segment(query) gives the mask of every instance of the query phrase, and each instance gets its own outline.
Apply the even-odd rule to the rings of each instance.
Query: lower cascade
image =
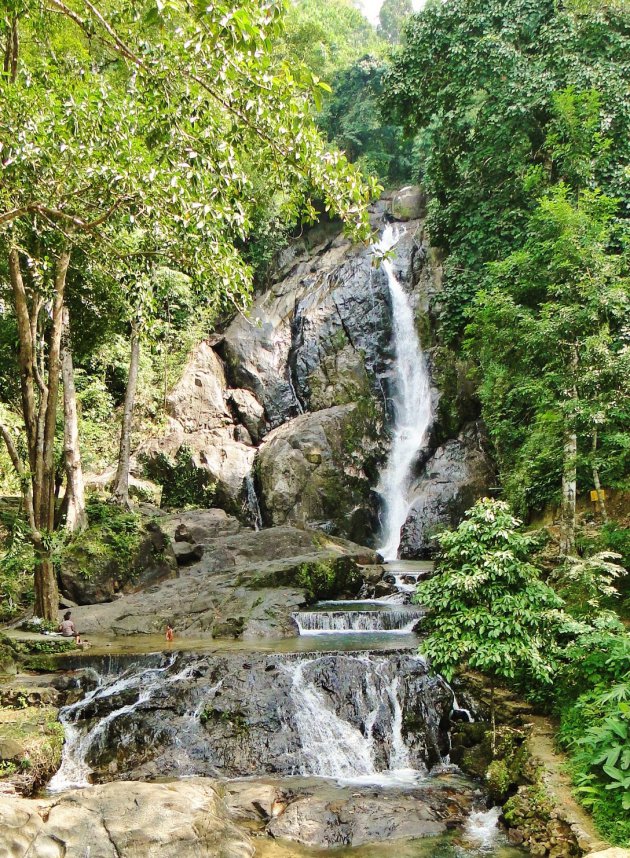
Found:
[[[67,734],[62,766],[50,785],[52,791],[86,784],[91,780],[192,775],[232,776],[272,773],[377,781],[401,774],[417,778],[444,760],[449,750],[448,721],[453,704],[452,690],[438,677],[431,677],[422,658],[407,653],[378,655],[368,652],[277,656],[257,654],[217,656],[189,654],[165,657],[160,664],[131,664],[122,674],[89,671],[87,680],[97,684],[78,702],[65,707],[60,714]]]

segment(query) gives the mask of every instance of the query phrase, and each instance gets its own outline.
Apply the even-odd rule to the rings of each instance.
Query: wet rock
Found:
[[[495,480],[491,461],[484,448],[484,439],[479,427],[474,423],[468,425],[456,439],[451,439],[437,449],[424,465],[421,473],[411,488],[412,501],[408,517],[402,530],[400,553],[403,558],[419,558],[430,556],[435,547],[435,534],[441,526],[455,527],[459,524],[465,511],[480,497],[484,496]]]
[[[252,858],[254,850],[246,835],[232,823],[212,782],[199,779],[166,784],[124,783],[107,784],[88,790],[73,791],[56,798],[31,800],[5,796],[0,807],[0,856],[10,858],[52,858],[89,854],[95,858],[170,858],[197,858],[201,855],[215,855],[224,858]]]
[[[364,654],[285,655],[235,652],[227,655],[185,653],[157,674],[142,667],[142,660],[122,675],[136,671],[138,679],[112,695],[105,694],[88,699],[75,724],[83,731],[111,712],[126,706],[124,713],[104,721],[99,739],[91,745],[87,758],[98,779],[118,778],[140,780],[168,776],[220,774],[224,776],[313,774],[330,776],[358,764],[377,773],[399,765],[399,743],[405,743],[408,766],[421,770],[439,763],[448,746],[448,716],[452,703],[452,692],[439,677],[430,676],[424,663],[413,655],[395,653],[387,656]],[[319,717],[332,724],[331,738],[326,746],[316,745]],[[340,738],[335,746],[338,730],[344,730],[360,750],[353,750]],[[322,708],[316,713],[307,709],[314,694]],[[110,681],[120,680],[121,670],[117,668]],[[157,667],[154,657],[148,666]]]

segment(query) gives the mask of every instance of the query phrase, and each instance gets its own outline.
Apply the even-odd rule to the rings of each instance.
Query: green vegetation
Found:
[[[346,557],[340,557],[334,561],[328,562],[323,561],[304,563],[300,565],[295,578],[295,584],[299,587],[304,588],[309,602],[333,598],[341,593],[350,592],[357,587],[361,579],[359,571],[355,563]]]
[[[525,672],[536,683],[550,684],[553,673],[553,660],[549,642],[558,623],[557,611],[563,604],[553,590],[541,581],[538,570],[527,560],[531,547],[531,539],[518,530],[520,523],[511,513],[506,502],[483,499],[471,509],[457,529],[439,534],[440,553],[435,576],[419,585],[415,598],[429,610],[424,622],[428,634],[420,649],[429,657],[435,669],[450,679],[457,668],[473,668],[491,677],[491,721],[495,733],[494,683],[497,678],[512,679]]]

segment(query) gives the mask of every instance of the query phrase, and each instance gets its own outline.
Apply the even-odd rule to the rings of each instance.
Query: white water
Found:
[[[502,808],[494,807],[486,811],[473,811],[467,818],[463,834],[466,842],[481,852],[492,852],[500,832],[498,827],[498,823]]]
[[[262,520],[262,516],[258,499],[253,478],[251,474],[247,474],[244,481],[246,496],[246,500],[247,506],[255,531],[261,530],[263,524]]]
[[[393,785],[414,783],[423,778],[427,772],[410,769],[409,753],[402,734],[402,709],[398,695],[398,676],[388,677],[383,675],[389,665],[386,660],[374,660],[369,657],[360,657],[366,668],[366,680],[364,692],[366,712],[361,729],[338,715],[331,707],[326,695],[313,681],[305,677],[305,671],[318,659],[304,660],[283,666],[292,676],[291,698],[294,705],[294,717],[300,740],[301,755],[300,774],[307,776],[317,776],[357,784]],[[374,726],[380,713],[382,722],[382,708],[387,699],[391,736],[391,746],[388,769],[378,770],[375,757]]]
[[[387,275],[392,304],[394,345],[395,349],[394,407],[395,419],[392,443],[386,467],[381,475],[378,488],[384,502],[383,540],[379,551],[387,562],[397,559],[402,527],[406,520],[410,504],[409,491],[413,465],[426,441],[432,418],[430,380],[415,325],[413,310],[408,296],[397,279],[390,260],[384,259],[383,267]],[[376,250],[381,252],[391,249],[396,243],[397,237],[392,226],[386,226]]]
[[[384,632],[390,634],[410,634],[425,613],[420,610],[351,611],[325,611],[299,612],[293,613],[292,617],[298,625],[300,635],[313,635],[338,633],[357,634],[379,632]]]
[[[191,674],[193,668],[187,667],[172,676],[163,676],[174,663],[174,656],[165,666],[126,672],[117,679],[109,676],[102,679],[99,685],[74,704],[63,708],[60,712],[59,719],[63,726],[65,739],[63,749],[61,766],[48,785],[48,791],[58,792],[66,789],[89,786],[89,780],[92,770],[87,760],[89,752],[93,745],[102,739],[109,724],[115,720],[134,711],[150,699],[153,694],[168,685],[186,678]],[[82,712],[94,702],[106,699],[123,692],[138,690],[138,697],[134,702],[120,706],[99,719],[90,729],[84,731],[77,725]]]

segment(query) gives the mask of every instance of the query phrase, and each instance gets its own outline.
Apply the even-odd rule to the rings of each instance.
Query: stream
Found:
[[[409,508],[408,487],[432,420],[428,374],[414,325],[412,306],[388,259],[384,263],[391,295],[396,366],[392,447],[379,484],[384,510],[381,554],[388,560],[383,577],[393,592],[379,599],[361,598],[322,602],[291,613],[295,637],[249,641],[197,640],[176,641],[165,653],[163,638],[140,636],[114,644],[94,638],[92,650],[63,657],[62,666],[74,672],[75,698],[59,712],[65,735],[62,764],[47,788],[53,794],[110,781],[158,781],[202,777],[220,779],[229,810],[252,833],[258,858],[303,858],[326,854],[340,858],[459,858],[478,855],[511,858],[526,854],[507,845],[498,825],[498,809],[488,808],[482,789],[449,763],[451,717],[475,717],[460,705],[448,683],[431,673],[418,651],[424,610],[410,602],[418,581],[432,572],[431,562],[397,560],[401,528]],[[247,491],[255,529],[262,525],[252,483]],[[391,249],[396,240],[391,227],[386,227],[381,249]]]

